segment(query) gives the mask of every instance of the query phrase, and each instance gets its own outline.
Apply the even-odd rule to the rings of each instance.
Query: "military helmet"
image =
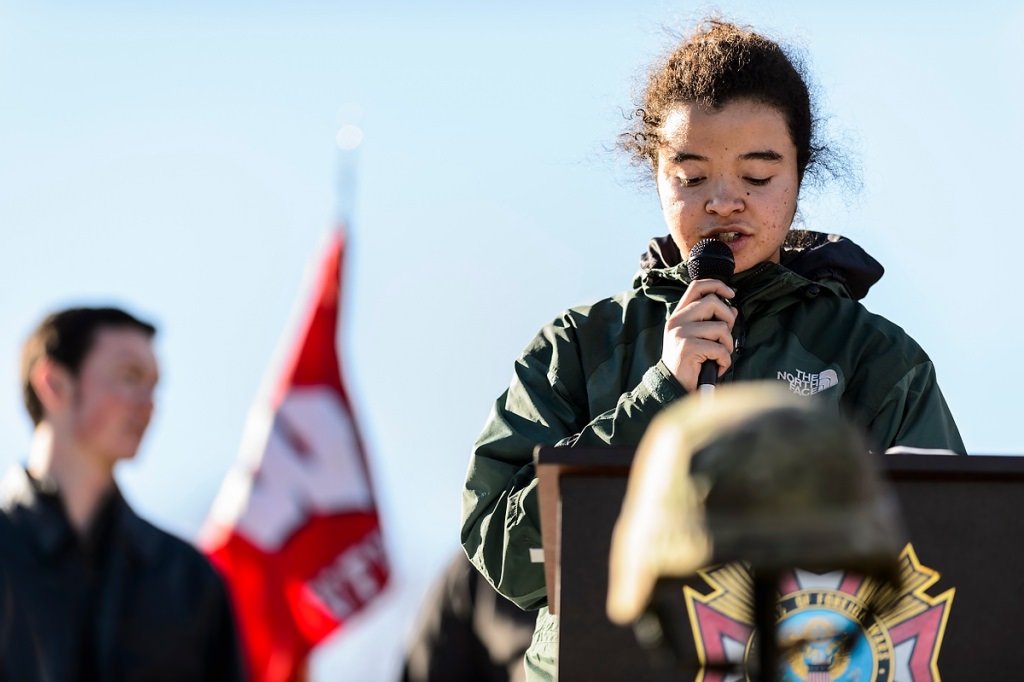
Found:
[[[636,451],[622,510],[613,533],[607,608],[610,619],[623,625],[639,618],[649,600],[655,583],[660,577],[685,577],[708,565],[743,560],[755,571],[775,572],[791,568],[814,570],[855,570],[892,579],[904,540],[897,505],[881,479],[861,432],[817,398],[797,396],[776,382],[749,382],[718,387],[709,399],[694,394],[663,410],[650,424]]]

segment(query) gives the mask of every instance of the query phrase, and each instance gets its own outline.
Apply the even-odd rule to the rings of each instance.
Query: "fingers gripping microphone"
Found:
[[[732,277],[735,267],[735,262],[731,249],[724,243],[716,239],[709,238],[701,240],[693,246],[689,254],[687,266],[691,280],[708,279],[715,279],[726,282]],[[702,393],[712,391],[717,381],[718,365],[714,360],[707,360],[702,364],[698,377],[698,391]]]

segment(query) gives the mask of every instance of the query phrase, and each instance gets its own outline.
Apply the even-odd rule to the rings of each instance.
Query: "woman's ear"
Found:
[[[71,401],[72,387],[73,381],[69,371],[58,363],[48,358],[40,358],[33,366],[29,376],[29,380],[43,408],[44,415],[60,412]]]

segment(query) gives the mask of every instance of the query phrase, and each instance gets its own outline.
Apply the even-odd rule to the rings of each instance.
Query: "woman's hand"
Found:
[[[687,392],[695,392],[701,365],[709,359],[718,363],[720,377],[730,366],[733,347],[732,329],[739,311],[726,304],[725,299],[732,299],[736,293],[721,281],[710,279],[692,281],[679,303],[666,321],[663,343],[662,360]]]

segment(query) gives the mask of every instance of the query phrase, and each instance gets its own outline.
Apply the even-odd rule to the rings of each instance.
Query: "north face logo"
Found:
[[[797,369],[794,373],[779,371],[776,377],[780,380],[788,382],[791,391],[799,395],[812,395],[836,386],[838,382],[838,376],[835,370],[828,369],[816,374]]]

